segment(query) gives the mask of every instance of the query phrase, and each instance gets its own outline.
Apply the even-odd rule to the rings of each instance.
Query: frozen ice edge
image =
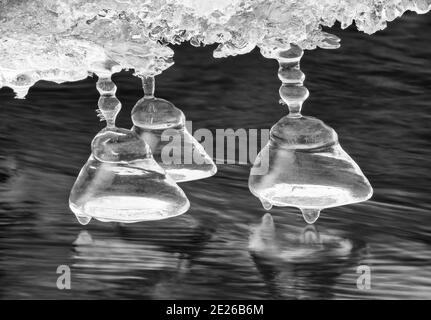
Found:
[[[344,29],[354,22],[359,30],[368,33],[373,33],[386,27],[386,22],[394,20],[408,10],[423,14],[431,10],[431,0],[319,0],[219,0],[162,0],[158,1],[144,0],[36,0],[19,2],[0,0],[0,87],[7,86],[13,88],[19,98],[23,98],[31,86],[39,80],[59,82],[74,81],[87,77],[88,73],[102,74],[118,72],[123,69],[134,69],[136,74],[156,75],[172,65],[173,51],[165,45],[189,41],[195,46],[220,43],[214,54],[215,58],[243,54],[258,46],[265,57],[273,58],[277,51],[287,49],[292,42],[306,49],[337,47],[336,39],[321,30],[322,26],[331,26],[338,20]]]

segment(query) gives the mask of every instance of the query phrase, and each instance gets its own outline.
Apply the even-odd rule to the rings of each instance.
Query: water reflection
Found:
[[[16,197],[20,192],[19,186],[22,179],[22,177],[19,172],[18,167],[18,163],[17,159],[13,156],[0,156],[0,193],[2,198],[12,199]]]
[[[0,135],[0,212],[5,220],[9,220],[8,211],[18,208],[23,207],[23,203],[26,199],[26,189],[28,182],[28,178],[17,153],[10,150],[3,146],[10,144],[16,145],[17,141],[11,139],[8,135],[4,136]],[[32,202],[30,200],[26,202]],[[13,217],[11,216],[12,221]]]
[[[314,225],[309,225],[304,228],[290,227],[277,228],[271,215],[267,212],[263,217],[261,223],[253,228],[249,240],[249,250],[253,260],[272,296],[276,298],[331,298],[334,294],[332,289],[339,281],[340,276],[355,269],[365,252],[365,246],[355,243],[331,230],[319,229]]]

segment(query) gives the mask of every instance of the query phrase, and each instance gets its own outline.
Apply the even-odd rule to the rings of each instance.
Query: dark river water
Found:
[[[337,131],[341,145],[360,166],[374,188],[374,197],[367,202],[324,210],[316,224],[307,226],[296,208],[272,208],[270,217],[247,188],[250,165],[218,165],[218,173],[210,178],[181,184],[191,203],[191,209],[184,215],[166,220],[123,225],[93,221],[87,226],[80,225],[68,208],[69,193],[79,171],[89,156],[91,139],[103,127],[95,113],[98,96],[94,78],[58,85],[46,82],[36,83],[25,100],[14,100],[11,89],[0,90],[0,297],[4,299],[18,298],[77,299],[109,298],[170,299],[286,299],[431,298],[431,198],[430,187],[431,165],[431,14],[419,16],[411,14],[391,24],[387,30],[371,36],[354,31],[334,28],[333,32],[342,38],[342,48],[333,51],[320,49],[305,53],[301,66],[307,77],[305,84],[312,94],[304,105],[304,114],[320,118]],[[196,48],[186,45],[176,48],[175,65],[156,78],[156,95],[169,100],[182,109],[195,129],[254,128],[269,128],[287,112],[279,103],[277,62],[262,58],[257,49],[250,54],[218,60],[211,57],[212,47]],[[127,71],[114,76],[123,107],[118,126],[131,127],[130,110],[143,93],[139,81]],[[59,290],[56,285],[58,265],[68,265],[71,270],[71,290]],[[360,290],[356,283],[363,266],[371,273],[371,289]]]

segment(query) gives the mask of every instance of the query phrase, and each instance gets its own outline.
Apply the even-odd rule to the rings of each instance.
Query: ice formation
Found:
[[[24,1],[0,0],[0,86],[12,87],[20,98],[26,95],[28,88],[40,79],[59,82],[79,80],[86,77],[88,73],[113,73],[125,68],[132,69],[139,75],[156,75],[173,64],[173,51],[165,45],[188,41],[195,46],[218,43],[214,56],[219,57],[246,53],[258,46],[264,56],[272,58],[278,51],[288,49],[292,42],[305,49],[313,49],[318,46],[324,48],[333,48],[338,46],[337,38],[322,31],[322,26],[331,26],[338,20],[343,28],[355,23],[358,29],[370,34],[386,27],[387,21],[392,21],[408,10],[424,13],[430,10],[431,0],[216,0],[28,0]]]
[[[273,205],[282,207],[291,206],[299,208],[305,221],[310,224],[316,222],[322,209],[365,201],[371,197],[373,192],[371,185],[358,166],[342,148],[338,141],[338,136],[335,131],[320,120],[313,117],[303,116],[301,112],[303,103],[309,97],[309,92],[303,84],[305,77],[300,68],[300,61],[303,55],[303,50],[298,46],[292,44],[289,50],[279,52],[277,58],[280,66],[278,76],[282,83],[279,90],[282,104],[287,105],[289,113],[274,125],[270,131],[270,139],[266,146],[259,153],[251,170],[249,180],[249,188],[252,193],[261,200],[263,207],[269,211]]]
[[[213,161],[202,146],[188,131],[185,124],[185,116],[183,112],[167,100],[158,98],[154,96],[155,81],[153,76],[143,77],[144,97],[136,103],[131,113],[133,125],[132,131],[150,146],[154,158],[166,172],[169,176],[177,182],[183,182],[201,179],[209,177],[213,175],[217,172],[217,168]]]
[[[287,229],[280,225],[277,227],[271,214],[267,213],[262,218],[260,224],[250,227],[249,246],[250,251],[253,255],[272,262],[293,263],[295,264],[312,262],[313,260],[318,261],[321,255],[325,255],[325,260],[345,257],[352,253],[353,243],[348,239],[342,237],[333,232],[319,232],[317,228],[313,225],[308,225],[298,232],[295,227],[290,225]],[[279,230],[281,226],[284,230]]]
[[[92,151],[88,160],[80,172],[70,194],[69,203],[70,208],[81,224],[86,225],[94,218],[101,221],[130,223],[142,221],[165,219],[185,213],[190,208],[190,203],[183,191],[175,182],[160,166],[154,159],[147,143],[134,131],[116,127],[115,121],[122,105],[115,95],[117,89],[110,77],[99,77],[96,87],[101,95],[98,104],[98,111],[100,118],[106,122],[106,127],[99,132],[92,141]]]

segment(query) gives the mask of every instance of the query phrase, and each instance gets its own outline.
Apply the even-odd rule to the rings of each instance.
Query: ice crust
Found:
[[[334,38],[322,31],[322,26],[332,26],[338,20],[344,29],[354,22],[359,30],[370,34],[385,28],[387,21],[392,21],[408,10],[423,14],[431,9],[431,0],[211,0],[0,0],[0,87],[8,86],[14,89],[20,97],[24,96],[30,86],[41,79],[58,82],[73,81],[85,78],[89,73],[108,74],[125,69],[134,69],[137,75],[157,75],[173,64],[173,52],[166,44],[177,44],[187,41],[196,46],[218,43],[214,56],[221,57],[246,53],[258,46],[265,57],[273,58],[278,51],[288,49],[293,42],[304,49],[336,47]]]

